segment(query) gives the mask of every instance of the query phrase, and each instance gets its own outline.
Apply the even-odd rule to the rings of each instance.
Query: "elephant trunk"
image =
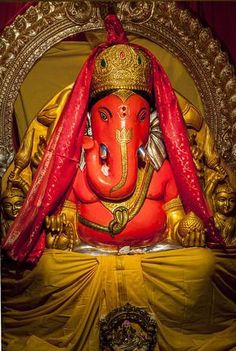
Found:
[[[111,192],[113,192],[117,191],[123,187],[127,181],[128,175],[128,156],[127,143],[125,139],[123,142],[118,138],[121,150],[121,164],[122,166],[121,177],[118,183],[112,187]]]
[[[131,195],[135,188],[137,179],[138,163],[137,151],[138,145],[130,140],[132,140],[132,130],[121,129],[116,131],[116,144],[111,149],[103,144],[98,145],[98,143],[94,140],[94,147],[86,152],[86,161],[87,177],[89,184],[95,193],[99,196],[106,199],[117,200],[123,199]]]

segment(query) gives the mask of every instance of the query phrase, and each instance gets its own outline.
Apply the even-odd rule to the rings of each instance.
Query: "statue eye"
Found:
[[[5,209],[9,209],[12,208],[12,204],[10,203],[4,203],[3,206]]]
[[[139,111],[138,116],[139,121],[142,121],[146,118],[147,114],[147,110],[144,108],[143,108]]]
[[[101,108],[103,109],[99,109],[100,116],[103,121],[107,122],[109,118],[110,116],[111,118],[111,112],[106,108]]]
[[[102,120],[107,121],[108,119],[108,117],[105,112],[100,111],[100,115],[102,119]]]
[[[218,200],[220,202],[225,202],[225,198],[223,197],[219,197]]]
[[[16,207],[22,207],[23,206],[23,202],[21,201],[17,201],[15,204]]]

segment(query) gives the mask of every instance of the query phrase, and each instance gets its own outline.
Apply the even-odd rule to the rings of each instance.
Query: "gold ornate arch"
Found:
[[[110,11],[116,12],[123,24],[126,31],[139,35],[151,40],[176,56],[183,64],[196,84],[203,103],[205,118],[214,135],[219,152],[225,161],[232,166],[236,166],[236,110],[235,106],[236,100],[235,94],[236,80],[233,66],[229,64],[227,54],[221,51],[220,43],[213,38],[210,30],[202,26],[197,19],[193,19],[188,11],[178,9],[174,2],[161,2],[148,0],[143,2],[127,1],[117,1],[112,6],[110,2],[89,1],[71,2],[40,2],[37,6],[29,8],[24,15],[18,16],[12,25],[5,28],[0,39],[0,52],[1,58],[0,79],[1,83],[0,98],[0,124],[1,128],[0,141],[0,158],[2,166],[2,175],[14,156],[14,151],[12,137],[12,119],[14,104],[22,83],[35,62],[50,48],[70,35],[81,32],[102,29],[104,15]]]

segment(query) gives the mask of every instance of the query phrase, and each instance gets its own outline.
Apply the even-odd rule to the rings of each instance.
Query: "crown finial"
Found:
[[[128,43],[128,40],[125,33],[122,25],[120,21],[116,15],[107,15],[104,21],[105,28],[107,32],[107,44],[111,45],[116,44],[123,44]]]

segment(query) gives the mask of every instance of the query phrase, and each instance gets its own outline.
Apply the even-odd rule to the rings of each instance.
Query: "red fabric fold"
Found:
[[[83,137],[86,123],[90,86],[95,58],[105,45],[101,45],[92,52],[82,68],[60,118],[56,126],[34,178],[33,182],[23,206],[16,219],[12,225],[4,242],[3,247],[11,258],[20,262],[25,261],[35,263],[41,255],[45,245],[45,234],[41,232],[42,225],[45,217],[56,209],[66,193],[70,184],[76,173],[80,158]]]
[[[193,160],[188,138],[187,130],[178,103],[177,99],[168,77],[161,65],[154,55],[148,50],[138,45],[131,46],[141,49],[151,58],[153,71],[153,86],[155,101],[163,137],[167,152],[178,189],[181,198],[186,212],[193,211],[204,223],[207,230],[206,235],[207,242],[217,244],[221,246],[225,245],[224,240],[215,226],[213,216],[209,209],[201,188],[197,175],[195,166]]]
[[[110,45],[124,44],[128,44],[128,40],[124,31],[123,27],[121,23],[115,15],[108,15],[105,20],[104,22],[105,28],[107,32],[107,44]]]
[[[151,53],[144,49],[152,59],[153,70],[154,92],[157,109],[164,141],[167,151],[177,186],[186,212],[193,211],[204,223],[207,230],[206,237],[207,242],[213,242],[224,246],[224,241],[214,224],[214,221],[205,199],[198,179],[189,144],[187,130],[174,92],[168,77],[160,64],[157,60]]]

